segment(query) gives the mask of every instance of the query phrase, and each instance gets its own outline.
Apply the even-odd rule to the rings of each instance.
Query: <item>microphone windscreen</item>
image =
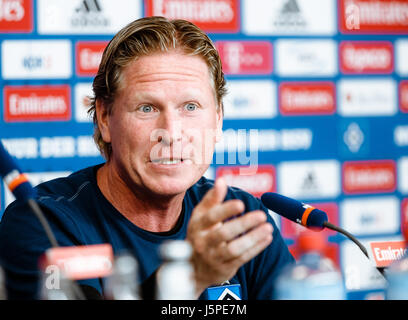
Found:
[[[323,223],[329,220],[326,213],[318,209],[309,206],[304,204],[303,203],[276,193],[266,193],[261,196],[261,200],[264,205],[269,209],[286,218],[290,220],[308,227],[322,229],[325,227]]]
[[[14,170],[17,166],[12,158],[3,145],[0,140],[0,176],[4,178],[7,174]]]
[[[21,173],[21,171],[15,161],[7,151],[3,145],[0,140],[0,175],[4,180],[6,184],[15,197],[16,199],[25,201],[35,196],[35,192],[26,175]]]
[[[318,210],[320,209],[314,208],[310,213],[307,219],[307,226],[309,227],[313,227],[322,229],[325,227],[324,224],[324,223],[328,221],[328,219],[327,215],[324,211]]]
[[[295,222],[299,222],[297,220],[302,218],[302,215],[304,211],[303,204],[300,202],[284,196],[276,193],[269,192],[262,194],[261,199],[262,203],[269,209],[286,218]]]

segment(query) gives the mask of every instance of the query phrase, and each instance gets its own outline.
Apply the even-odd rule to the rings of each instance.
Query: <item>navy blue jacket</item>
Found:
[[[139,228],[117,211],[103,195],[97,185],[96,176],[99,165],[78,171],[65,178],[60,178],[43,183],[36,187],[37,200],[44,212],[58,241],[61,246],[72,246],[108,243],[112,245],[114,254],[125,251],[132,253],[138,259],[140,271],[140,281],[144,282],[162,264],[157,251],[159,246],[163,241],[170,239],[185,239],[189,219],[194,208],[200,201],[206,192],[213,187],[214,182],[203,177],[186,192],[183,205],[183,213],[175,230],[167,233],[153,233]],[[50,247],[50,243],[36,217],[25,204],[14,201],[5,211],[0,224],[0,263],[6,274],[8,295],[10,299],[39,299],[39,280],[40,273],[38,265],[40,256]],[[241,284],[242,299],[271,299],[274,279],[285,265],[294,261],[272,218],[267,214],[269,222],[274,226],[272,243],[260,254],[241,267],[230,282]],[[239,189],[229,187],[226,199],[241,199],[245,204],[247,212],[259,209],[268,212],[258,199]],[[103,296],[104,279],[86,279],[79,282],[97,289]]]

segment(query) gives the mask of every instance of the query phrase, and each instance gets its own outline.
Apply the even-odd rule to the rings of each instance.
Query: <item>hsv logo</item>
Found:
[[[76,71],[77,75],[82,76],[93,76],[97,73],[102,56],[104,50],[108,42],[77,42],[75,49],[76,53],[75,52],[76,60]]]
[[[322,82],[294,83],[289,82],[283,83],[279,86],[279,104],[280,112],[284,115],[296,115],[333,114],[336,108],[335,101],[335,85],[331,82]]]
[[[367,161],[345,162],[342,169],[343,177],[343,191],[347,194],[366,193],[370,193],[393,192],[396,188],[396,166],[394,161],[390,160],[385,160],[381,161]]]
[[[5,104],[4,119],[7,122],[44,121],[64,121],[69,120],[71,116],[70,93],[70,89],[69,85],[62,85],[58,86],[6,86],[4,89],[4,100]]]
[[[70,247],[61,247],[48,249],[45,254],[44,259],[41,261],[44,269],[49,266],[53,266],[57,267],[64,272],[64,273],[68,278],[76,280],[92,278],[106,277],[112,272],[113,258],[113,251],[110,244],[93,245]]]
[[[215,43],[218,50],[223,64],[223,71],[227,74],[270,74],[272,71],[272,60],[273,52],[271,43],[266,41],[219,41]]]
[[[170,19],[183,19],[191,21],[206,32],[239,32],[239,20],[240,16],[239,11],[239,0],[146,0],[146,16],[164,16]]]
[[[0,32],[31,32],[33,27],[32,16],[32,1],[28,0],[0,0]]]
[[[367,42],[342,41],[339,46],[340,54],[339,52],[340,60],[340,68],[343,73],[351,74],[356,73],[373,73],[388,74],[393,72],[394,66],[394,59],[393,61],[394,52],[392,43],[388,42]]]
[[[268,192],[275,192],[276,188],[276,179],[275,168],[270,165],[260,165],[257,169],[256,173],[252,175],[240,175],[240,169],[243,167],[218,167],[216,173],[216,177],[223,177],[228,185],[233,187],[237,187],[242,189],[250,193],[256,197],[260,197],[263,193]]]
[[[339,18],[340,30],[344,33],[357,33],[406,33],[408,30],[408,2],[404,0],[339,0]]]
[[[307,231],[308,229],[301,225],[293,222],[287,219],[281,219],[281,227],[282,235],[287,238],[295,238],[303,231]],[[338,207],[336,203],[326,202],[328,203],[310,203],[310,206],[314,207],[323,211],[327,213],[329,221],[333,224],[338,225]],[[330,235],[335,235],[336,233],[334,230],[325,229],[325,234]]]
[[[401,111],[407,113],[408,111],[408,81],[401,81],[400,85],[399,86],[400,107]]]
[[[406,247],[405,241],[391,241],[387,242],[374,242],[370,243],[375,262],[377,267],[387,267],[393,262],[401,258],[406,255],[408,250]]]

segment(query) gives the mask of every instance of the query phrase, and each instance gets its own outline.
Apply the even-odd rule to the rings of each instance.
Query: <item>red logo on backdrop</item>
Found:
[[[335,85],[331,82],[309,82],[305,83],[289,82],[281,83],[279,87],[279,104],[280,112],[284,115],[304,115],[327,114],[333,114],[336,108],[335,95]]]
[[[407,252],[406,244],[405,241],[390,241],[388,242],[374,242],[370,243],[374,258],[377,267],[387,267],[393,262],[402,258]]]
[[[4,117],[5,122],[35,121],[62,121],[69,120],[71,116],[70,91],[69,85],[61,85],[57,86],[6,86],[4,89],[4,100],[5,102]]]
[[[340,68],[343,73],[353,74],[354,73],[384,73],[388,74],[393,72],[394,66],[394,61],[393,57],[394,55],[392,42],[368,42],[342,41],[339,46],[340,54]]]
[[[250,175],[242,174],[240,169],[246,167],[218,167],[216,173],[216,177],[223,177],[228,185],[231,186],[240,188],[250,193],[256,197],[260,197],[263,193],[268,192],[275,192],[276,186],[276,179],[275,168],[270,165],[259,165],[255,173]]]
[[[400,106],[401,111],[404,112],[408,112],[408,81],[401,81],[399,87]]]
[[[33,12],[33,5],[32,1],[28,0],[0,0],[0,32],[31,32],[33,28],[33,22],[32,18]]]
[[[402,201],[401,208],[401,228],[402,233],[407,241],[408,241],[408,198],[406,198]]]
[[[339,0],[339,27],[342,33],[404,33],[408,32],[408,2],[405,0]]]
[[[309,231],[306,227],[294,222],[287,219],[281,219],[281,227],[282,235],[286,238],[297,238],[302,231]],[[334,203],[328,202],[326,203],[307,203],[310,205],[327,213],[328,217],[328,221],[334,224],[334,225],[338,225],[338,206]],[[324,229],[324,233],[328,235],[333,235],[337,233],[332,230],[328,229]]]
[[[266,41],[219,41],[215,43],[220,55],[223,66],[223,70],[225,74],[270,74],[272,71],[272,60],[273,55],[272,44]]]
[[[383,160],[381,161],[365,161],[345,162],[342,167],[343,189],[346,194],[367,193],[394,192],[396,188],[396,166],[394,160]]]
[[[103,42],[77,42],[75,47],[76,65],[76,71],[77,75],[82,76],[95,76],[98,70],[99,66],[102,56],[104,50],[108,43],[107,41]]]
[[[240,17],[239,6],[239,0],[148,0],[145,2],[146,6],[146,16],[164,16],[170,19],[183,19],[191,21],[204,31],[209,32],[239,32],[239,26]]]

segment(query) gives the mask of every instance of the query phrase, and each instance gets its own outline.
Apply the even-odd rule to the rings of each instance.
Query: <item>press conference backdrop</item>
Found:
[[[217,146],[213,163],[207,173],[209,177],[225,176],[230,185],[239,186],[258,196],[271,190],[315,205],[328,212],[330,221],[343,227],[358,237],[368,247],[370,241],[401,239],[401,222],[408,217],[408,4],[405,0],[181,0],[0,0],[1,89],[2,113],[0,120],[0,138],[35,184],[103,161],[92,140],[93,124],[87,114],[92,79],[95,74],[104,48],[115,32],[133,20],[144,16],[157,15],[191,20],[208,33],[218,47],[227,79],[229,92],[225,102],[224,140]],[[337,264],[344,276],[349,299],[381,299],[385,282],[354,244],[333,232],[327,232],[327,253]],[[301,227],[276,217],[277,222],[290,248]],[[1,188],[0,207],[1,213],[13,199],[3,184]]]

